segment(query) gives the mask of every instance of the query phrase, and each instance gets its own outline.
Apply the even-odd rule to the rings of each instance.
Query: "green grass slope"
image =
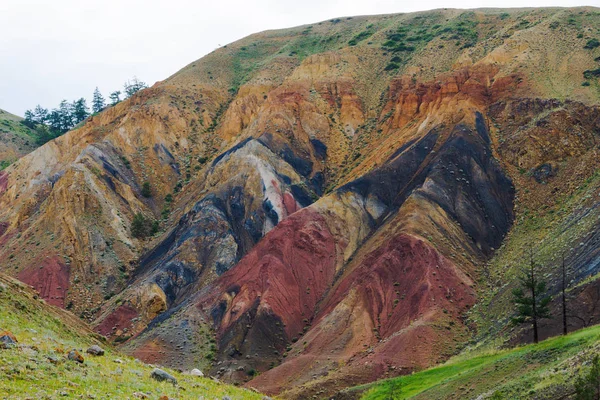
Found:
[[[37,148],[36,140],[37,138],[34,131],[21,123],[22,118],[19,117],[0,109],[0,171],[19,158]]]
[[[600,326],[593,326],[567,335],[555,337],[539,343],[510,349],[489,351],[458,356],[453,358],[443,365],[410,375],[390,379],[346,390],[347,395],[368,400],[407,399],[457,399],[461,398],[478,399],[548,399],[569,398],[573,393],[574,377],[587,369],[586,365],[598,351],[600,347]]]
[[[0,275],[0,331],[7,330],[13,333],[18,341],[18,346],[10,349],[0,349],[0,399],[49,399],[60,398],[123,399],[140,398],[157,399],[163,396],[180,399],[189,398],[221,398],[228,396],[233,399],[262,399],[263,395],[219,383],[211,379],[192,376],[164,369],[178,379],[178,386],[153,380],[150,375],[154,367],[122,355],[103,342],[103,338],[93,332],[78,319],[69,313],[46,304],[32,289],[14,280]],[[105,356],[95,357],[84,353],[87,348],[96,343],[106,350]],[[76,349],[86,358],[83,364],[68,360],[65,355],[72,349]]]

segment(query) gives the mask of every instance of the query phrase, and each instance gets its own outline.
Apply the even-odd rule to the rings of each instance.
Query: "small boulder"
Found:
[[[176,386],[177,382],[176,378],[161,369],[156,368],[152,371],[151,376],[152,378],[158,381],[166,381],[171,383]]]
[[[148,395],[142,392],[134,392],[133,395],[134,398],[139,399],[148,399],[149,397]]]
[[[190,371],[190,375],[195,376],[203,377],[204,376],[203,372],[198,369],[193,369]]]
[[[8,349],[16,346],[17,342],[18,342],[15,336],[9,331],[0,331],[0,349]]]
[[[46,357],[50,363],[55,364],[55,365],[59,363],[60,362],[59,358],[53,355],[47,355]]]
[[[82,363],[84,362],[84,358],[83,357],[77,350],[73,349],[74,350],[69,351],[67,355],[67,358],[72,361],[79,362],[77,363]]]
[[[92,346],[86,350],[86,353],[96,356],[103,356],[105,352],[104,351],[104,350],[97,345],[94,345]]]

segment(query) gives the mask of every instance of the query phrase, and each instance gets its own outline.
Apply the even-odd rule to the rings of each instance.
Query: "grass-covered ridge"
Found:
[[[38,137],[33,130],[21,123],[23,119],[0,109],[0,171],[8,167],[19,158],[32,151],[38,146],[37,143]]]
[[[559,398],[573,392],[574,377],[587,370],[587,364],[597,352],[600,345],[600,326],[595,326],[563,336],[555,337],[539,343],[515,348],[460,355],[440,366],[409,375],[357,387],[349,390],[351,392],[365,391],[361,398],[368,400],[399,399],[417,398],[422,399],[452,399],[477,397],[499,399]]]
[[[171,398],[221,398],[225,395],[235,399],[262,399],[262,395],[217,382],[211,379],[192,376],[165,369],[178,380],[178,387],[166,382],[158,382],[150,377],[153,367],[123,355],[113,349],[75,317],[68,313],[45,304],[29,287],[0,275],[0,331],[7,330],[13,333],[18,341],[18,347],[0,350],[0,399],[52,399],[62,397],[71,398],[126,399],[144,395],[153,400],[165,395]],[[96,357],[84,353],[86,349],[93,344],[98,344],[107,351],[104,356]],[[65,355],[70,349],[76,349],[86,358],[83,364],[68,360]]]

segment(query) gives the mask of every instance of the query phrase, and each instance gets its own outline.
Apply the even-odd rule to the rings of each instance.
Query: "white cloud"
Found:
[[[418,2],[404,2],[389,0],[307,0],[299,1],[263,0],[194,1],[190,0],[93,0],[0,0],[0,108],[19,114],[39,103],[48,108],[56,106],[63,98],[71,100],[80,97],[89,98],[97,85],[106,96],[111,91],[121,89],[122,83],[134,75],[150,84],[168,77],[184,66],[218,47],[258,31],[306,24],[341,16],[405,12],[446,7],[462,8],[523,6],[523,2],[515,0],[456,0],[451,3],[443,0],[425,0]],[[527,6],[553,6],[600,5],[600,0],[529,0]]]

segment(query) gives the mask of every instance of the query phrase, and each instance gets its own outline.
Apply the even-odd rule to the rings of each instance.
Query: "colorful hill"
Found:
[[[530,340],[530,333],[508,324],[514,311],[510,292],[531,248],[554,297],[559,292],[558,262],[564,252],[569,269],[570,329],[594,324],[598,317],[597,211],[600,123],[598,68],[600,11],[592,7],[579,8],[440,10],[408,14],[340,18],[295,28],[258,33],[218,49],[170,77],[87,120],[85,124],[26,155],[0,173],[0,257],[3,271],[33,286],[48,303],[72,311],[126,353],[143,360],[185,370],[198,366],[221,379],[287,398],[326,397],[348,387],[418,371],[443,363],[472,344],[510,346]],[[560,332],[560,318],[542,325],[543,338]]]

